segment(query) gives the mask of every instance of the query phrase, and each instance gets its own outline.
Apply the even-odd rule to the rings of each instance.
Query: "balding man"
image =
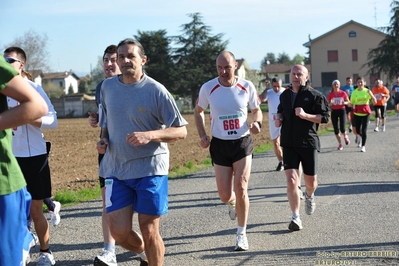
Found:
[[[260,100],[252,82],[239,78],[234,73],[238,66],[234,56],[231,52],[224,51],[217,57],[216,62],[218,77],[207,82],[201,87],[194,114],[196,125],[200,139],[201,148],[209,148],[214,167],[218,191],[221,201],[228,204],[230,217],[233,221],[237,218],[238,225],[235,250],[244,251],[249,249],[246,233],[246,229],[249,206],[249,200],[247,190],[251,168],[253,148],[253,142],[250,133],[256,134],[260,132],[263,117],[260,108]],[[211,117],[211,125],[212,141],[205,131],[204,112],[210,105]],[[248,104],[252,114],[252,122],[248,124]]]
[[[314,198],[314,192],[317,187],[317,152],[320,151],[320,142],[317,133],[317,124],[322,123],[327,123],[329,119],[329,106],[326,98],[321,92],[310,88],[307,84],[309,77],[307,68],[301,65],[295,65],[291,70],[290,74],[292,86],[281,94],[277,114],[278,119],[275,121],[275,125],[281,128],[281,145],[283,148],[283,156],[284,166],[287,182],[287,193],[288,199],[292,212],[292,219],[288,228],[294,232],[303,228],[299,213],[300,205],[300,196],[297,188],[300,183],[300,178],[298,175],[298,169],[301,162],[306,186],[305,199],[305,210],[308,215],[313,214],[316,206]]]

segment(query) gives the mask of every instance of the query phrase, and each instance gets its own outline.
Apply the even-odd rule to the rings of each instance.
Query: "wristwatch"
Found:
[[[262,129],[262,122],[260,121],[255,121],[255,123],[258,123],[260,129],[261,127]]]

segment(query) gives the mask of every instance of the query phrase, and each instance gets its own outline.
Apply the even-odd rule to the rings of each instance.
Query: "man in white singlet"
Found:
[[[249,249],[246,233],[246,229],[249,207],[249,200],[247,191],[252,162],[253,142],[250,133],[258,134],[262,125],[262,113],[260,107],[260,100],[252,82],[235,76],[237,65],[234,55],[230,52],[226,51],[220,53],[216,60],[218,76],[202,85],[194,112],[196,125],[200,139],[201,148],[209,148],[215,172],[217,188],[221,201],[228,204],[230,219],[237,220],[238,226],[237,230],[235,251],[244,251]],[[212,141],[207,134],[205,128],[204,111],[210,106]],[[249,105],[252,115],[251,123],[247,122]]]

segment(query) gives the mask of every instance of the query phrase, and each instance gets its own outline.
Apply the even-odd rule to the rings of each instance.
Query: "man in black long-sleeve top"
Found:
[[[314,211],[316,206],[314,196],[314,192],[317,187],[317,152],[320,151],[320,142],[317,133],[318,124],[323,123],[327,123],[329,119],[329,107],[326,97],[320,92],[306,85],[309,77],[307,68],[301,65],[295,65],[291,70],[291,87],[281,94],[277,117],[280,118],[275,121],[276,126],[281,128],[281,136],[280,144],[283,148],[283,155],[284,167],[287,180],[287,193],[288,199],[292,212],[292,219],[288,228],[293,231],[302,229],[302,223],[299,215],[300,201],[300,196],[297,188],[300,184],[300,178],[298,175],[299,164],[302,163],[303,170],[306,187],[305,198],[306,203],[305,208],[306,214],[311,215]]]

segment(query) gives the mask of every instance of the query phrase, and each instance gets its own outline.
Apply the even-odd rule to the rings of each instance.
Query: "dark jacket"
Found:
[[[285,90],[280,96],[280,103],[278,107],[278,113],[281,113],[283,117],[281,131],[280,144],[282,147],[313,148],[320,152],[320,142],[317,134],[318,124],[302,119],[295,115],[295,107],[301,107],[308,114],[321,114],[321,123],[327,123],[329,119],[329,107],[327,99],[321,92],[307,86],[301,86],[292,106],[293,93],[292,88]]]

